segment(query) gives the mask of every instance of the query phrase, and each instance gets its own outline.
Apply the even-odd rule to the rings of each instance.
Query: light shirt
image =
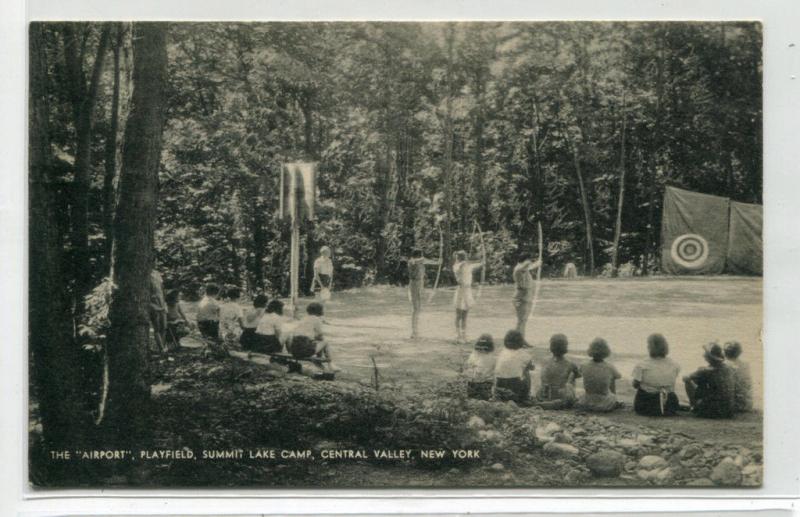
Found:
[[[453,270],[458,285],[462,287],[471,287],[473,280],[473,271],[482,265],[479,263],[471,263],[467,261],[462,261],[454,263]]]
[[[664,389],[670,392],[674,391],[675,382],[680,370],[680,366],[669,358],[649,358],[636,365],[633,371],[633,380],[639,381],[641,389],[650,393],[657,393]]]
[[[273,335],[280,335],[287,320],[284,316],[274,313],[264,313],[259,321],[255,332],[260,335],[272,336]]]
[[[238,334],[241,330],[239,322],[243,317],[242,310],[240,306],[235,302],[227,302],[222,305],[220,317],[221,329],[222,335],[229,334],[239,335]]]
[[[205,295],[198,304],[197,313],[196,317],[197,321],[219,321],[220,317],[220,307],[216,299]]]
[[[494,380],[496,359],[498,358],[491,352],[485,352],[473,351],[469,357],[465,369],[465,374],[469,381],[474,382],[485,382]]]
[[[315,260],[313,267],[316,273],[331,276],[333,273],[333,264],[331,259],[327,257],[321,256]]]
[[[264,313],[264,308],[254,308],[246,312],[243,319],[243,324],[244,328],[253,329],[257,327],[259,322],[261,318]]]
[[[531,361],[531,354],[526,348],[514,350],[503,348],[498,355],[495,367],[495,377],[500,378],[518,378],[522,379],[525,368]]]
[[[294,329],[293,336],[304,336],[312,339],[313,340],[321,340],[323,337],[322,318],[318,316],[307,315],[298,321]]]

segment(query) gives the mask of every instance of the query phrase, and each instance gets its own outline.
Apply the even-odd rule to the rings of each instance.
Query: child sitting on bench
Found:
[[[333,372],[338,370],[332,365],[330,348],[324,339],[323,328],[323,320],[324,310],[322,304],[313,301],[306,308],[307,315],[298,322],[295,328],[291,339],[287,346],[288,352],[296,359],[312,359],[321,366],[324,371]]]
[[[282,337],[283,329],[286,319],[283,315],[283,304],[280,300],[274,299],[269,302],[266,307],[266,311],[261,318],[255,331],[256,337],[258,344],[258,350],[252,350],[260,353],[269,354],[281,353],[283,349]]]
[[[253,298],[253,308],[244,313],[242,324],[242,331],[239,340],[242,350],[250,352],[257,351],[260,347],[260,341],[256,333],[257,327],[264,314],[268,299],[266,295],[258,294]]]

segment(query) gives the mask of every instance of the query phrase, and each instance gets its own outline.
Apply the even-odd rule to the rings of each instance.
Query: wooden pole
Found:
[[[626,169],[625,165],[626,149],[625,150],[626,126],[625,95],[623,92],[622,101],[622,120],[621,133],[620,156],[620,165],[619,188],[615,229],[613,241],[612,262],[612,277],[618,277],[618,255],[622,226],[622,215],[624,203],[625,187],[625,177]]]
[[[300,239],[300,232],[297,205],[297,200],[295,199],[293,204],[291,244],[290,289],[292,312],[293,317],[297,318],[297,311],[299,292],[299,259],[300,251],[299,247]],[[291,195],[296,195],[293,191]]]

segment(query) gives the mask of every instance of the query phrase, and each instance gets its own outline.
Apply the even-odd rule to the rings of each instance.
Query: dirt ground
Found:
[[[549,356],[547,345],[549,336],[557,332],[565,333],[570,341],[570,358],[579,364],[586,361],[585,351],[590,340],[599,335],[608,341],[612,349],[611,361],[623,375],[616,392],[627,407],[609,416],[615,421],[666,428],[702,439],[723,438],[733,444],[752,444],[761,441],[762,371],[761,329],[762,325],[762,279],[745,277],[673,278],[543,280],[536,311],[528,326],[527,339],[533,346],[534,363],[539,364]],[[431,303],[425,303],[421,322],[421,339],[410,340],[410,306],[405,288],[381,286],[336,292],[326,307],[327,333],[342,380],[370,384],[374,373],[373,358],[378,367],[380,383],[412,392],[457,376],[471,349],[471,344],[456,344],[453,339],[452,288],[439,289]],[[670,357],[681,365],[682,374],[687,374],[703,364],[701,345],[711,341],[739,340],[744,348],[743,360],[749,362],[753,376],[754,404],[759,411],[732,421],[710,423],[687,416],[675,419],[653,419],[636,416],[631,410],[633,391],[630,378],[634,364],[646,356],[646,337],[653,332],[664,333],[670,344]],[[499,345],[506,331],[514,326],[515,318],[511,302],[513,286],[483,286],[469,317],[469,336],[474,339],[481,333],[491,333]],[[681,382],[676,388],[683,403],[688,402]],[[195,304],[186,303],[187,316],[193,317]],[[301,301],[301,310],[314,299],[306,298]],[[534,385],[538,384],[538,372],[534,372]],[[583,390],[579,380],[578,393]]]
[[[752,369],[755,407],[761,408],[762,366],[761,336],[762,322],[762,282],[760,278],[735,277],[689,278],[604,279],[561,281],[543,280],[536,311],[528,326],[526,338],[534,347],[534,361],[540,364],[549,354],[547,347],[549,336],[560,331],[570,339],[570,358],[578,363],[586,361],[585,351],[590,341],[597,336],[605,338],[613,349],[610,359],[624,376],[617,389],[623,400],[631,400],[630,376],[636,362],[646,356],[646,337],[653,332],[664,333],[670,344],[670,357],[681,366],[682,374],[690,373],[703,364],[701,345],[711,341],[739,340],[744,348],[743,358]],[[368,382],[373,374],[372,356],[376,361],[382,381],[412,388],[415,384],[435,382],[456,376],[471,350],[471,344],[454,344],[452,288],[440,288],[431,303],[424,306],[421,321],[421,339],[410,340],[410,306],[405,288],[381,286],[337,292],[326,307],[327,334],[343,379]],[[506,330],[514,327],[515,318],[511,302],[514,287],[505,285],[474,289],[480,296],[470,313],[468,334],[473,339],[483,333],[492,334],[499,345]],[[186,304],[187,314],[192,317],[195,304]],[[677,386],[679,397],[686,402],[683,386]],[[301,310],[313,299],[301,299]]]

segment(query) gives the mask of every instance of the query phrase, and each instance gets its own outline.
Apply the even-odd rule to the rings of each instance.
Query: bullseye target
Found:
[[[685,234],[676,238],[673,242],[671,248],[671,256],[674,262],[688,269],[696,269],[702,267],[706,262],[708,258],[709,250],[708,242],[702,236],[695,234]]]

